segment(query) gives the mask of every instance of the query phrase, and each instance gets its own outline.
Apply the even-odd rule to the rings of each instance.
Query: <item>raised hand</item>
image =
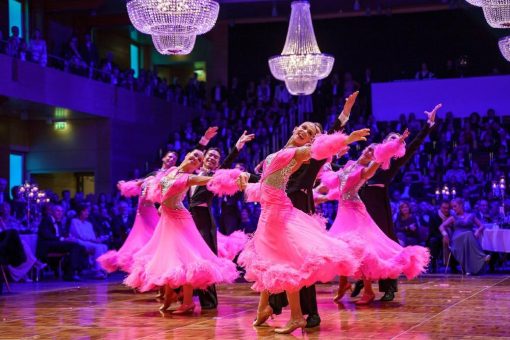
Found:
[[[236,181],[236,182],[238,186],[241,191],[245,189],[246,188],[248,183],[249,175],[248,173],[243,172]]]
[[[431,112],[425,111],[424,113],[427,115],[428,119],[429,122],[434,123],[435,121],[436,116],[437,112],[442,106],[441,102],[440,104],[436,105],[432,111]]]
[[[400,135],[400,140],[401,142],[405,142],[405,138],[406,139],[409,137],[410,133],[408,129],[407,128],[401,136]]]
[[[355,103],[358,95],[359,93],[359,91],[357,91],[353,93],[347,98],[346,99],[342,112],[342,114],[348,118]]]
[[[216,126],[212,127],[209,127],[204,134],[204,138],[210,140],[216,136],[218,132],[218,127]]]
[[[252,141],[255,137],[255,134],[248,134],[246,130],[245,130],[236,143],[236,147],[239,151],[244,147],[245,143]]]
[[[361,141],[365,141],[368,139],[366,138],[369,134],[370,136],[370,129],[366,128],[364,129],[362,129],[352,132],[349,136],[347,140],[347,144],[350,144],[354,142]]]

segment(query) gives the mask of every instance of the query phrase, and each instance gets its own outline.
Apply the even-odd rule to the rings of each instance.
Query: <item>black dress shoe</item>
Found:
[[[318,314],[309,314],[306,320],[306,328],[312,328],[320,326],[321,320]]]
[[[351,297],[355,297],[359,295],[362,289],[364,288],[364,284],[362,280],[357,280],[355,284],[353,291],[352,289]]]
[[[209,304],[201,306],[201,309],[204,310],[212,310],[217,308],[217,305],[212,304]]]
[[[386,302],[393,301],[395,297],[395,296],[394,292],[390,291],[387,291],[380,300],[381,301]]]

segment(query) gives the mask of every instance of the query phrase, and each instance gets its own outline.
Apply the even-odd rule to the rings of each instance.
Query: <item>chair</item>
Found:
[[[5,266],[2,264],[0,264],[0,269],[2,273],[2,278],[4,283],[5,283],[8,292],[12,292],[11,291],[7,276],[5,269]]]
[[[70,253],[66,253],[52,252],[53,253],[48,253],[46,257],[48,259],[57,259],[58,261],[58,272],[57,274],[59,278],[62,277],[63,273],[62,266],[64,258],[64,257],[68,255]]]

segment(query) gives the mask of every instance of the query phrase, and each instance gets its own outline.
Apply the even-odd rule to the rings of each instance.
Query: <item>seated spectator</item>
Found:
[[[7,42],[7,47],[6,51],[8,55],[12,57],[19,58],[22,50],[22,39],[19,35],[19,28],[16,26],[12,26],[11,31],[12,35],[9,38]]]
[[[7,180],[4,178],[0,178],[0,204],[4,202],[8,202],[10,200],[9,195],[7,189]]]
[[[111,241],[113,248],[118,249],[120,248],[126,239],[134,223],[135,216],[129,212],[129,205],[124,201],[120,201],[117,206],[118,213],[113,218],[111,223],[112,233],[112,237]]]
[[[3,226],[3,222],[0,217],[0,264],[9,266],[16,267],[23,264],[26,260],[25,252],[24,251],[19,234],[14,230],[4,230]],[[3,275],[0,275],[0,294],[2,291],[4,279]]]
[[[107,245],[102,243],[106,241],[104,237],[98,238],[95,233],[93,226],[88,220],[89,214],[89,208],[84,205],[77,209],[77,217],[72,220],[70,228],[70,238],[86,248],[87,252],[92,256],[89,256],[89,263],[95,270],[96,278],[105,278],[105,275],[96,260],[100,256],[104,254],[108,249]]]
[[[33,253],[29,245],[20,238],[26,260],[19,265],[15,266],[9,265],[8,268],[12,279],[16,282],[20,280],[31,281],[31,279],[27,275],[34,266],[38,271],[46,267],[46,265],[37,259]],[[19,221],[10,215],[10,203],[6,202],[0,204],[0,220],[2,221],[0,224],[0,231],[11,230],[15,230],[19,234],[24,228]]]
[[[421,69],[416,73],[415,78],[417,80],[425,80],[432,79],[434,78],[434,74],[431,72],[430,72],[426,63],[422,63],[421,65]]]
[[[467,275],[480,273],[483,269],[486,262],[490,261],[490,256],[485,254],[482,249],[478,240],[482,235],[484,227],[478,218],[473,214],[465,213],[463,199],[457,198],[452,201],[451,206],[456,215],[450,217],[443,222],[439,228],[443,237],[443,242],[450,247],[452,253],[455,258],[460,264],[466,274]],[[474,233],[472,229],[477,228]],[[448,229],[452,229],[451,233]]]
[[[20,220],[16,219],[15,217],[11,215],[11,206],[9,202],[2,202],[4,203],[0,203],[0,217],[2,218],[4,226],[5,229],[16,230],[20,233],[26,230],[26,227],[22,224]]]
[[[490,210],[489,203],[487,200],[483,199],[477,202],[476,206],[477,208],[475,212],[475,216],[483,223],[491,223],[496,222],[496,218],[490,214]]]
[[[451,169],[449,169],[446,173],[444,177],[444,181],[447,183],[456,186],[463,185],[466,181],[466,175],[465,170],[459,167],[459,162],[457,161],[452,161],[451,164]]]
[[[86,251],[82,246],[66,237],[64,238],[62,221],[64,214],[64,208],[60,205],[53,205],[48,216],[44,217],[39,225],[37,247],[37,257],[43,260],[47,259],[48,253],[59,253],[66,254],[63,267],[64,275],[64,280],[69,281],[80,281],[80,277],[76,273],[83,268],[83,264]]]
[[[403,246],[415,245],[419,244],[419,229],[418,231],[419,224],[417,218],[411,213],[410,206],[408,202],[401,202],[399,208],[399,212],[395,222],[395,226],[396,234],[400,244]]]
[[[47,65],[47,52],[46,41],[42,37],[41,31],[39,29],[35,29],[33,36],[33,39],[30,40],[29,49],[32,61],[44,67]]]
[[[399,191],[401,192],[400,199],[404,199],[407,200],[411,198],[415,198],[419,196],[419,193],[420,189],[419,189],[417,184],[413,183],[413,181],[412,174],[408,173],[406,173],[403,179],[403,183],[399,186]]]
[[[430,250],[431,256],[431,263],[430,268],[433,273],[437,272],[438,264],[438,259],[440,258],[443,246],[441,231],[439,229],[440,225],[450,217],[450,203],[447,201],[443,201],[437,211],[431,214],[429,222],[429,235],[426,244]]]

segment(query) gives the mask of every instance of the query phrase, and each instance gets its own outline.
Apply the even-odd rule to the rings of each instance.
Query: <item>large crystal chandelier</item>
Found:
[[[205,33],[212,29],[217,19],[219,11],[219,5],[216,1],[210,0],[132,0],[127,3],[128,16],[136,29],[144,33],[154,35],[174,35],[172,34],[199,35]]]
[[[510,28],[510,0],[484,0],[482,5],[485,17],[490,26],[494,28]]]
[[[132,0],[127,3],[128,15],[134,27],[141,32],[152,35],[153,42],[159,53],[166,54],[186,54],[190,53],[194,46],[196,36],[208,32],[215,25],[219,11],[219,5],[216,1],[210,0]]]
[[[334,57],[326,54],[322,54],[318,47],[313,28],[310,11],[310,6],[308,1],[294,1],[291,5],[291,15],[285,44],[281,55],[271,57],[269,60],[269,66],[272,74],[276,79],[284,81],[289,92],[293,95],[308,95],[314,93],[318,80],[325,78],[330,74],[334,63]]]
[[[189,54],[193,49],[196,39],[196,35],[186,35],[178,34],[176,35],[161,35],[163,36],[153,35],[152,37],[153,43],[157,51],[162,54],[167,55],[180,55]]]
[[[474,6],[481,7],[483,4],[483,0],[467,0],[465,1]]]
[[[499,47],[502,54],[505,59],[510,62],[510,36],[508,36],[501,38],[499,41]]]

